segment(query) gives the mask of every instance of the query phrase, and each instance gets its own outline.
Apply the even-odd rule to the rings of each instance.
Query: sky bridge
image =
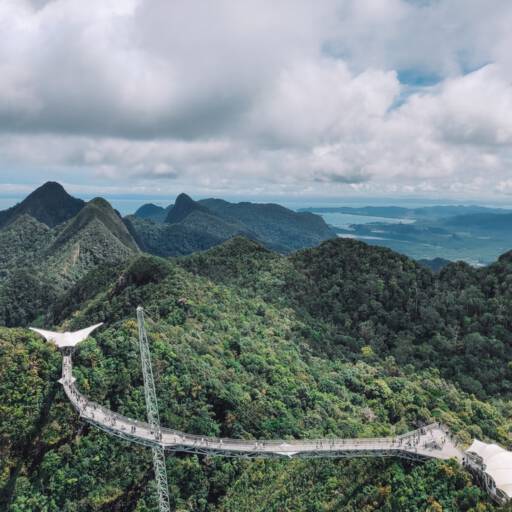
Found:
[[[63,372],[60,380],[69,399],[82,418],[92,424],[110,433],[127,440],[148,446],[160,446],[167,451],[249,458],[271,458],[280,457],[293,458],[326,457],[389,456],[415,460],[422,460],[426,458],[448,459],[453,457],[462,462],[463,453],[457,446],[446,428],[436,423],[399,436],[376,438],[327,438],[307,440],[249,440],[222,438],[195,435],[162,427],[159,432],[154,432],[149,423],[128,418],[110,410],[88,399],[77,389],[73,375],[71,355],[67,354],[63,359]]]
[[[37,329],[32,329],[57,345],[63,354],[62,375],[60,381],[66,395],[82,419],[114,436],[149,447],[152,451],[161,512],[170,511],[164,452],[183,452],[200,455],[245,458],[342,458],[365,457],[395,457],[415,461],[423,461],[429,459],[455,459],[475,475],[478,481],[495,501],[502,504],[512,499],[512,453],[496,445],[483,443],[477,440],[464,452],[448,428],[440,423],[434,423],[400,435],[375,438],[326,438],[302,440],[292,439],[233,439],[196,435],[160,426],[157,402],[142,308],[137,309],[140,346],[148,421],[141,421],[121,415],[89,399],[78,390],[73,374],[72,353],[78,343],[86,338],[99,324],[71,333],[59,333]]]

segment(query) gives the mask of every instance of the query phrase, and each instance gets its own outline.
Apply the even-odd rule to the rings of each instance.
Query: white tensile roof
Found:
[[[470,447],[465,451],[475,453],[481,457],[486,467],[485,472],[493,478],[497,488],[501,489],[510,498],[512,498],[512,452],[508,451],[501,447],[495,444],[488,444],[475,439]]]
[[[74,347],[80,342],[86,339],[93,330],[103,324],[100,323],[81,330],[73,332],[67,332],[61,333],[30,327],[30,329],[41,335],[48,341],[54,342],[59,348],[70,347]]]

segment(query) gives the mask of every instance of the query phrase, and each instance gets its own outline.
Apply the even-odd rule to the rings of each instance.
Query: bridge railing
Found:
[[[284,439],[267,440],[222,438],[203,435],[189,434],[178,430],[162,427],[160,432],[162,437],[160,443],[169,444],[164,438],[171,436],[175,438],[172,444],[178,445],[182,443],[200,446],[214,446],[218,447],[227,446],[249,449],[276,449],[288,447],[322,449],[336,448],[346,446],[358,446],[393,447],[398,448],[404,441],[413,440],[428,431],[439,427],[439,423],[433,423],[424,427],[399,435],[391,437],[378,437],[351,439],[330,437],[304,440]],[[66,390],[70,400],[81,415],[93,420],[111,428],[122,430],[121,426],[128,427],[131,434],[138,438],[143,432],[147,438],[158,434],[151,431],[150,425],[144,421],[138,421],[114,412],[107,408],[89,399],[79,392],[73,381],[71,356],[65,356],[63,362],[63,377]]]
[[[332,446],[355,445],[367,446],[370,445],[380,445],[388,447],[401,441],[406,441],[421,436],[423,432],[437,427],[437,424],[432,424],[422,428],[400,435],[392,437],[375,437],[351,439],[343,438],[321,438],[301,440],[293,439],[269,439],[265,440],[251,439],[244,439],[222,438],[184,433],[180,431],[166,428],[162,428],[162,434],[166,433],[180,437],[187,441],[195,441],[198,443],[206,442],[216,445],[235,445],[246,446],[249,444],[258,444],[264,447],[273,447],[278,448],[284,445],[289,446],[303,447],[306,445],[327,448]]]

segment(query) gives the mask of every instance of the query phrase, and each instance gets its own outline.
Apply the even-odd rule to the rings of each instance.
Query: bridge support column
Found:
[[[137,316],[139,336],[139,344],[143,376],[146,406],[148,421],[151,427],[152,433],[159,442],[161,438],[161,432],[157,400],[149,347],[145,326],[143,309],[140,305],[137,309]],[[159,503],[159,512],[170,512],[170,507],[167,474],[165,463],[165,454],[162,445],[152,446],[153,464],[158,493]]]
[[[165,463],[165,453],[163,447],[159,446],[152,448],[153,464],[157,486],[157,489],[159,501],[160,512],[170,512],[170,501],[169,496],[167,475]]]

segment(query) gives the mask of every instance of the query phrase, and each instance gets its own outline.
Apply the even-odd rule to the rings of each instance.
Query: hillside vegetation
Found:
[[[52,304],[80,279],[100,265],[107,264],[123,264],[141,251],[117,212],[104,199],[94,199],[86,204],[76,215],[67,221],[51,229],[28,215],[22,215],[0,231],[0,245],[5,249],[0,257],[0,324],[11,326],[27,325],[39,316],[46,315]]]
[[[79,388],[90,397],[124,414],[141,419],[146,416],[133,310],[140,303],[146,307],[162,424],[199,434],[252,438],[391,435],[437,419],[447,424],[464,444],[476,437],[511,446],[510,370],[508,366],[510,293],[510,258],[506,255],[493,267],[481,272],[462,265],[451,265],[437,275],[392,252],[341,239],[285,257],[269,251],[252,241],[237,238],[209,251],[171,261],[142,255],[120,267],[99,267],[69,288],[64,301],[54,305],[49,314],[61,329],[74,329],[103,320],[107,325],[81,346],[74,357]],[[57,351],[25,329],[1,329],[0,336],[0,411],[0,508],[12,511],[155,511],[150,453],[80,423],[58,384],[61,358]],[[490,511],[496,508],[456,463],[435,461],[419,464],[392,459],[289,461],[247,461],[179,455],[166,457],[173,508],[182,511]],[[503,359],[493,356],[488,365],[481,356],[489,343],[499,344]],[[457,346],[451,347],[451,333],[456,334]]]
[[[437,274],[411,260],[388,249],[368,246],[358,241],[343,239],[328,241],[316,248],[295,253],[286,259],[240,239],[203,254],[194,255],[182,262],[187,269],[218,282],[225,282],[264,296],[267,301],[291,306],[308,323],[308,337],[318,350],[335,357],[358,358],[362,350],[383,356],[392,355],[400,365],[410,364],[416,368],[437,367],[444,376],[456,381],[463,389],[482,397],[499,394],[511,398],[512,388],[512,319],[512,253],[505,254],[495,264],[483,269],[475,269],[463,263],[450,264]],[[234,266],[228,255],[231,250],[240,255]]]
[[[68,220],[78,213],[85,205],[84,201],[73,197],[68,194],[60,184],[53,182],[48,182],[43,185],[34,191],[21,202],[10,208],[0,212],[0,228],[1,228],[11,223],[23,215],[27,215],[50,227],[54,227]]]
[[[0,509],[10,512],[155,511],[156,501],[149,451],[125,443],[82,423],[67,401],[59,383],[61,354],[22,326],[34,324],[69,331],[102,321],[106,325],[80,346],[74,357],[78,386],[86,395],[123,414],[142,419],[146,416],[134,309],[142,303],[146,309],[162,424],[193,433],[251,439],[377,436],[398,434],[435,420],[448,424],[463,445],[478,437],[512,447],[512,253],[507,253],[491,266],[479,270],[462,263],[448,263],[436,272],[392,251],[341,238],[289,254],[294,249],[316,244],[332,234],[320,218],[309,213],[298,214],[274,205],[235,204],[213,199],[197,202],[182,193],[172,208],[148,207],[124,220],[103,198],[78,203],[57,184],[46,184],[13,209],[0,213],[0,246],[0,326],[0,351]],[[249,461],[179,455],[166,457],[173,507],[180,511],[334,511],[491,511],[497,509],[464,470],[453,462],[430,461],[420,465],[396,459]]]
[[[313,246],[325,240],[336,236],[335,232],[325,223],[321,216],[302,212],[298,213],[276,204],[232,203],[219,199],[192,200],[188,195],[181,193],[176,199],[175,204],[165,209],[149,204],[145,205],[138,209],[134,216],[129,216],[127,220],[131,223],[143,249],[158,256],[180,256],[215,246],[235,236],[242,236],[255,240],[269,248],[282,253]]]
[[[44,324],[49,321],[48,310],[51,304],[60,303],[69,289],[89,272],[102,265],[117,265],[125,263],[142,251],[159,256],[179,256],[206,250],[236,236],[245,236],[284,253],[297,248],[308,247],[335,235],[320,217],[312,214],[297,213],[276,205],[254,205],[250,203],[230,204],[238,213],[228,216],[217,212],[183,194],[178,196],[174,205],[164,208],[149,204],[138,209],[135,215],[124,218],[104,199],[96,198],[86,203],[69,195],[58,183],[48,182],[37,189],[19,204],[0,213],[0,325],[17,326],[33,323]]]

